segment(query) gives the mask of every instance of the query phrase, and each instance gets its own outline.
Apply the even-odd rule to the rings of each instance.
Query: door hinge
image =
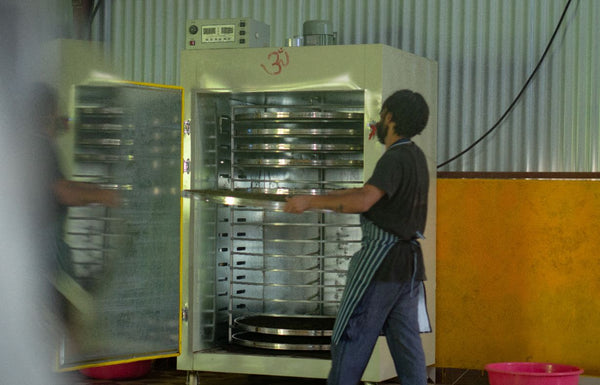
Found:
[[[191,120],[185,120],[184,123],[184,128],[183,130],[185,135],[191,135]]]

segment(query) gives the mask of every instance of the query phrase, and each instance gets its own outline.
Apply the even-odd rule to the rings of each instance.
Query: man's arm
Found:
[[[329,210],[341,213],[360,213],[368,211],[375,203],[385,195],[384,191],[370,184],[365,184],[363,187],[354,189],[340,190],[336,190],[330,194],[326,195],[300,195],[287,198],[287,202],[283,211],[297,214],[312,209],[320,209]]]

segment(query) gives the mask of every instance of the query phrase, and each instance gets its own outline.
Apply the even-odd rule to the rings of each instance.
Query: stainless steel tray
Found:
[[[283,167],[297,166],[300,167],[363,167],[363,160],[333,160],[329,159],[325,160],[299,159],[238,159],[235,165],[246,166],[260,166]]]
[[[232,256],[243,257],[249,257],[272,258],[289,259],[291,258],[298,259],[348,259],[352,256],[348,255],[337,254],[335,255],[322,255],[318,252],[306,253],[301,254],[294,252],[289,253],[291,254],[275,253],[263,253],[237,252],[231,252]]]
[[[237,151],[265,151],[269,152],[296,151],[325,151],[329,152],[344,151],[362,151],[363,147],[362,145],[347,144],[329,144],[307,143],[292,144],[286,143],[256,143],[252,144],[239,144],[237,147]]]
[[[301,350],[306,351],[331,350],[331,341],[330,337],[316,337],[294,336],[278,336],[249,332],[241,332],[233,335],[232,338],[233,342],[240,345],[249,347],[276,350]]]
[[[252,332],[275,335],[302,336],[331,336],[335,319],[335,317],[325,316],[311,316],[303,315],[291,316],[269,315],[252,315],[237,318],[234,322],[234,326],[239,329]]]
[[[124,112],[124,108],[120,107],[90,106],[78,106],[77,108],[82,114],[91,115],[122,115]]]
[[[269,194],[252,192],[224,190],[198,189],[184,190],[184,196],[193,196],[201,198],[208,202],[234,206],[251,206],[272,209],[282,209],[286,202],[285,197],[288,195],[278,194]]]
[[[79,130],[88,131],[105,131],[103,132],[112,131],[121,131],[126,127],[121,124],[103,123],[82,123],[79,128]]]
[[[232,206],[247,206],[275,210],[282,210],[286,203],[286,197],[291,196],[286,194],[267,194],[253,191],[227,190],[195,189],[189,189],[182,192],[182,197],[197,197],[208,202]],[[267,239],[266,242],[272,241],[275,242],[284,242],[288,241],[295,242],[312,242],[312,240],[291,240]],[[312,212],[332,212],[331,210],[323,209],[311,209]],[[248,241],[253,239],[245,238]]]
[[[99,139],[79,139],[77,142],[78,145],[85,146],[112,147],[125,146],[130,146],[134,144],[134,141],[130,139],[106,138]]]
[[[115,190],[126,191],[132,191],[133,189],[133,185],[131,184],[125,184],[105,183],[101,183],[97,185],[103,189]]]
[[[263,112],[239,114],[235,116],[235,120],[241,121],[242,120],[321,120],[363,120],[364,114],[360,113],[332,112],[317,112],[313,111],[301,112],[295,112],[280,111],[278,112]]]
[[[310,137],[314,136],[331,137],[362,137],[364,131],[355,129],[316,128],[239,128],[235,130],[235,135],[239,137],[252,136],[285,137],[283,136],[302,137]]]
[[[251,190],[245,189],[237,189],[234,191],[268,194],[281,195],[285,196],[292,195],[322,195],[326,194],[331,190],[317,189],[302,189],[283,187],[277,188],[252,188]]]
[[[74,158],[78,161],[87,162],[95,162],[108,163],[128,161],[134,161],[134,155],[125,155],[103,154],[76,154]]]

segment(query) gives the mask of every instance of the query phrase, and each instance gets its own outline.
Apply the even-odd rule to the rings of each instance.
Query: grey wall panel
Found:
[[[338,35],[338,44],[356,44],[377,43],[387,44],[437,61],[439,65],[438,162],[442,163],[466,148],[492,127],[518,93],[540,58],[568,0],[216,0],[113,0],[105,3],[105,27],[95,33],[97,38],[108,42],[115,61],[128,80],[172,84],[179,84],[179,53],[185,46],[185,23],[186,19],[250,17],[269,24],[271,28],[271,46],[283,46],[287,38],[301,34],[304,20],[329,19]],[[448,171],[599,171],[600,121],[598,109],[600,78],[597,70],[600,66],[600,0],[573,0],[552,48],[535,78],[511,113],[496,130],[470,152],[439,170]]]

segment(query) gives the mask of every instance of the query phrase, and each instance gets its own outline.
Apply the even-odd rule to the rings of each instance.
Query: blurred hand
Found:
[[[119,207],[121,204],[121,197],[117,190],[112,190],[102,189],[101,192],[101,204],[108,207],[113,208]]]
[[[300,195],[286,198],[286,203],[284,207],[284,212],[299,214],[311,208],[311,205],[310,205],[312,197],[308,195]]]

